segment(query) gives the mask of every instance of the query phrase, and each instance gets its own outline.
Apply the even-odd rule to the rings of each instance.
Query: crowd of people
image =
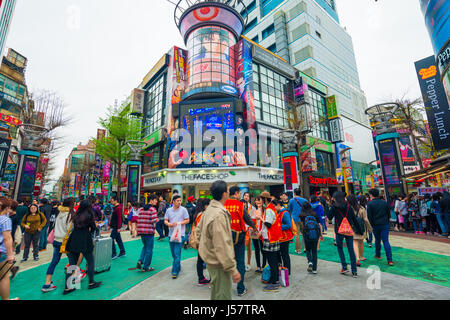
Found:
[[[19,271],[14,258],[23,249],[22,264],[27,261],[32,246],[34,261],[39,260],[39,253],[46,250],[49,242],[53,247],[53,255],[45,276],[45,281],[41,290],[45,293],[57,289],[51,279],[64,253],[70,262],[65,268],[66,280],[64,296],[76,290],[75,284],[88,276],[90,290],[99,287],[103,283],[94,281],[95,269],[94,238],[99,236],[101,231],[109,231],[112,241],[111,260],[124,257],[126,253],[121,234],[125,227],[133,238],[140,237],[142,249],[135,268],[140,272],[153,272],[152,262],[155,234],[158,242],[169,237],[170,250],[173,260],[171,271],[172,278],[177,279],[181,270],[182,249],[189,246],[198,250],[196,267],[199,286],[211,285],[211,299],[231,299],[232,282],[237,283],[237,295],[242,296],[246,294],[245,273],[251,271],[251,260],[253,255],[257,266],[254,272],[261,275],[264,292],[277,292],[280,288],[280,270],[285,268],[287,275],[291,274],[290,244],[294,245],[296,254],[306,253],[308,265],[307,272],[316,275],[318,271],[318,251],[330,224],[334,225],[334,243],[341,261],[341,275],[351,272],[353,277],[358,277],[357,270],[365,260],[364,240],[371,246],[375,239],[375,258],[382,260],[381,254],[382,242],[388,265],[394,266],[389,234],[391,230],[402,231],[413,230],[417,234],[448,236],[449,228],[450,193],[420,196],[413,194],[398,197],[385,201],[377,189],[371,189],[367,195],[355,195],[337,191],[331,196],[326,192],[320,192],[307,199],[303,198],[299,189],[295,189],[292,199],[285,192],[276,197],[265,191],[252,199],[249,192],[242,193],[238,186],[228,187],[224,181],[216,181],[210,188],[212,199],[196,199],[189,197],[186,205],[182,206],[182,198],[176,191],[168,202],[163,196],[151,195],[146,204],[128,203],[123,209],[118,197],[113,197],[105,206],[98,198],[81,199],[77,202],[72,198],[65,199],[62,203],[56,201],[49,203],[47,199],[35,200],[30,204],[22,203],[6,198],[0,198],[0,294],[3,299],[9,299],[9,282]],[[350,259],[348,263],[344,254],[344,239]],[[204,271],[207,267],[211,279],[205,278]],[[79,269],[84,259],[86,263],[86,270]]]

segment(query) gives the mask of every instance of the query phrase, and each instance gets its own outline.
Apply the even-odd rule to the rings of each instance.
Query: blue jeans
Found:
[[[372,244],[373,238],[373,233],[369,232],[368,233],[368,238],[366,239],[368,244]]]
[[[160,238],[161,238],[165,237],[164,232],[164,220],[159,220],[156,224],[155,226],[156,230],[158,233]]]
[[[377,257],[381,257],[381,240],[383,243],[386,254],[388,262],[392,262],[392,250],[389,241],[389,236],[390,226],[388,225],[384,225],[380,226],[373,226],[373,231],[375,238],[375,252]]]
[[[53,248],[54,248],[52,260],[47,270],[47,275],[53,275],[54,273],[54,271],[60,260],[62,255],[60,252],[60,248],[62,244],[61,242],[53,241]]]
[[[415,232],[420,231],[418,232],[422,231],[422,221],[420,220],[415,219],[412,221],[413,223],[414,230]]]
[[[238,241],[236,245],[234,245],[235,257],[237,265],[237,269],[239,272],[241,276],[241,280],[237,285],[237,291],[239,295],[245,291],[244,279],[246,270],[245,269],[245,233],[240,233],[239,236]],[[233,237],[233,239],[235,239],[236,233],[232,231]]]
[[[448,225],[447,217],[445,216],[449,214],[436,214],[436,217],[440,227],[443,234],[447,234],[449,232]]]
[[[327,231],[326,221],[325,220],[325,216],[321,216],[320,218],[321,226],[322,224],[322,229],[323,231]]]
[[[346,236],[338,234],[336,234],[336,243],[338,252],[341,262],[343,269],[347,269],[347,265],[345,257],[343,250],[343,240],[345,239],[350,257],[351,267],[352,273],[356,273],[357,271],[356,258],[353,246],[353,236]]]
[[[143,263],[143,267],[146,271],[150,267],[153,253],[154,241],[154,235],[141,235],[141,239],[143,244],[143,246],[139,260]]]
[[[47,224],[41,231],[39,245],[39,250],[47,249],[46,248],[47,244],[47,240],[48,234],[47,235],[48,226]]]
[[[120,254],[125,254],[125,250],[124,246],[120,233],[117,229],[112,229],[111,234],[112,235],[110,235],[113,240],[112,247],[112,255],[115,256],[116,254],[116,247],[114,241],[115,240],[119,246]]]
[[[181,269],[181,254],[182,244],[184,240],[184,236],[181,242],[169,242],[170,246],[171,253],[173,258],[172,273],[172,275],[178,275]]]

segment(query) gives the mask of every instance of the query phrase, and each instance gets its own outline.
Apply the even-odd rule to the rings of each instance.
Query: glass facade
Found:
[[[144,111],[145,117],[145,136],[151,134],[159,128],[163,126],[166,101],[166,92],[165,88],[166,82],[166,74],[164,74],[156,80],[149,88],[147,91]]]
[[[315,151],[316,155],[317,169],[317,173],[324,175],[330,176],[334,176],[333,167],[333,163],[332,156],[333,154],[317,150]]]
[[[145,174],[156,171],[162,169],[162,163],[161,159],[162,155],[162,150],[163,146],[161,145],[157,145],[148,150],[144,155],[143,159],[143,174]]]
[[[216,26],[200,27],[191,33],[187,41],[187,48],[189,52],[188,60],[189,64],[188,79],[189,87],[196,87],[202,84],[206,86],[211,86],[215,83],[224,84],[234,86],[235,82],[234,66],[235,64],[233,51],[231,47],[236,44],[236,40],[233,34],[224,28]]]
[[[0,75],[0,91],[20,100],[24,100],[25,91],[25,87],[10,79],[2,75]]]
[[[329,141],[330,140],[328,123],[326,105],[326,98],[314,91],[310,87],[309,93],[311,106],[310,110],[312,122],[312,128],[313,132],[311,134],[312,136]]]

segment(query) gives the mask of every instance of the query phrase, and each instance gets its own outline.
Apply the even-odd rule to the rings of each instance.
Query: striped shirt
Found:
[[[140,235],[151,235],[155,234],[155,226],[156,222],[158,222],[157,212],[155,208],[150,206],[149,210],[139,209],[137,220],[137,234]]]

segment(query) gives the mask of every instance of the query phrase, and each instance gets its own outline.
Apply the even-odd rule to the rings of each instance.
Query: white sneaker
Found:
[[[250,271],[252,269],[251,265],[246,265],[246,271]]]

